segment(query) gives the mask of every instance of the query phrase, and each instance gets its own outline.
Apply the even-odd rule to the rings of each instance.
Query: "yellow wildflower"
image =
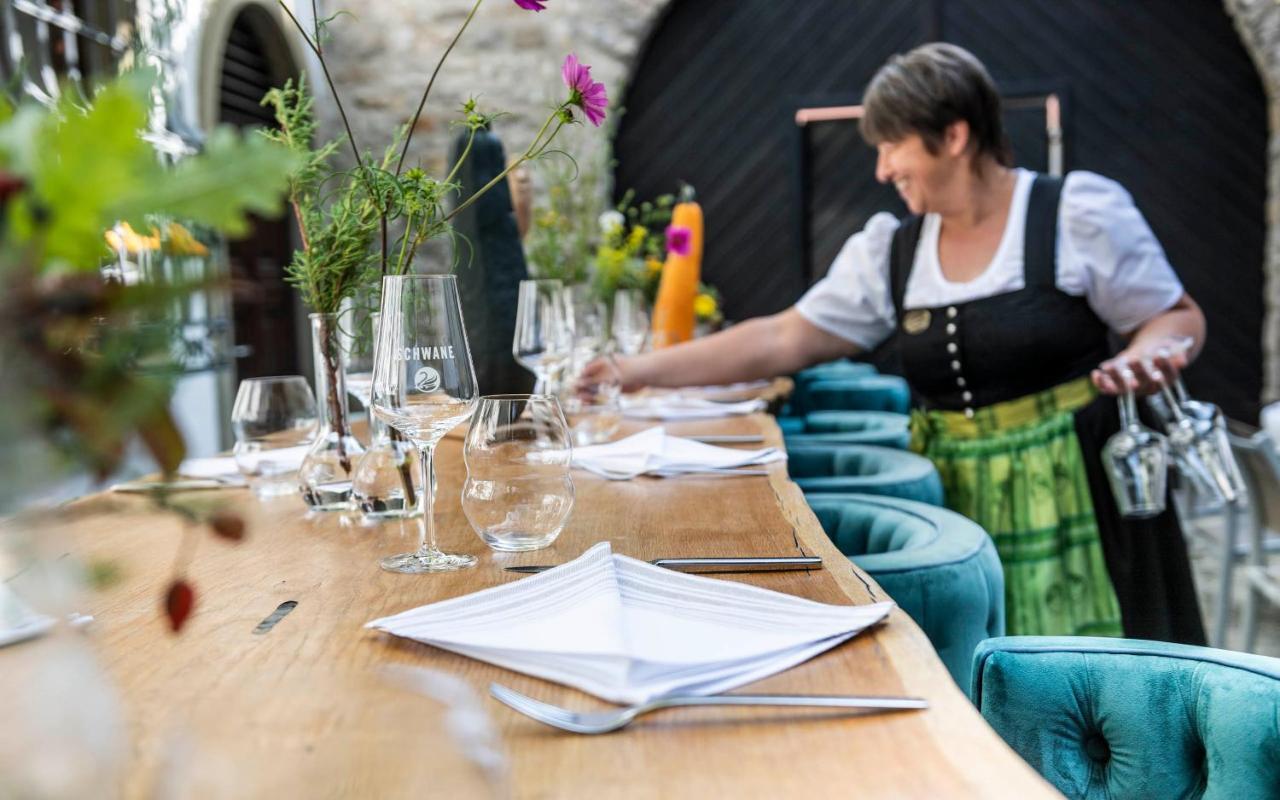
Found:
[[[154,228],[151,229],[151,236],[145,236],[135,232],[127,222],[121,222],[113,228],[106,231],[105,237],[108,244],[114,251],[123,251],[128,254],[135,255],[145,251],[160,250],[159,232]]]
[[[176,222],[170,222],[168,226],[168,243],[170,252],[176,255],[195,256],[207,256],[209,252],[208,248],[193,236],[187,228]]]
[[[708,294],[703,293],[696,296],[693,304],[695,315],[701,319],[709,319],[714,317],[718,311],[718,306],[714,297]]]
[[[645,240],[648,235],[648,231],[646,227],[638,225],[632,228],[628,236],[626,244],[626,248],[633,252],[637,252],[643,245]]]
[[[647,258],[645,261],[645,266],[648,274],[655,275],[663,270],[663,262],[656,258]]]

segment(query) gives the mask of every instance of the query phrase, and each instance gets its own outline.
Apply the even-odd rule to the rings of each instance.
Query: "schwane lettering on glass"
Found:
[[[417,361],[432,360],[437,361],[454,359],[454,345],[443,345],[441,346],[416,346],[397,348],[394,352],[398,361]]]

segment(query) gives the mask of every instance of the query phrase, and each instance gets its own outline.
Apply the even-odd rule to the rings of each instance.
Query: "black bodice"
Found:
[[[1087,299],[1066,294],[1056,287],[1056,238],[1062,180],[1038,174],[1033,183],[1027,209],[1024,245],[1024,288],[960,304],[930,308],[903,309],[904,296],[922,226],[922,217],[909,217],[894,235],[891,251],[890,279],[897,320],[896,343],[905,377],[926,409],[966,411],[1039,392],[1085,375],[1110,354],[1107,326],[1088,305]]]

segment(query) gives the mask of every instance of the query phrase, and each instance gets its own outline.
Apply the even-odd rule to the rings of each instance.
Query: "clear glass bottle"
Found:
[[[352,477],[356,462],[364,449],[351,431],[345,380],[345,360],[341,337],[339,314],[310,314],[319,423],[315,441],[299,469],[299,488],[307,505],[314,511],[341,511],[351,509]]]

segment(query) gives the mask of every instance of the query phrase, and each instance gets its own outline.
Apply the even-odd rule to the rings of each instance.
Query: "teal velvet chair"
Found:
[[[792,430],[783,430],[788,446],[795,444],[866,444],[903,449],[907,449],[910,439],[908,415],[877,411],[820,411],[808,414],[801,418],[795,418],[800,424],[790,423]]]
[[[806,493],[856,493],[898,497],[939,506],[943,505],[943,491],[939,475],[930,461],[916,454],[897,449],[867,445],[821,444],[788,444],[788,470],[791,477]]]
[[[879,374],[859,377],[818,380],[808,386],[803,395],[803,407],[797,408],[798,412],[807,413],[830,410],[861,410],[882,411],[906,414],[910,408],[911,397],[909,387],[902,377]]]
[[[1221,650],[1148,641],[1083,637],[1006,637],[984,642],[975,650],[971,696],[984,717],[1007,743],[1068,798],[1122,800],[1143,798],[1202,798],[1208,800],[1280,797],[1280,660]]]
[[[855,494],[807,494],[806,501],[837,548],[872,577],[922,629],[959,686],[969,688],[974,648],[984,640],[1005,633],[1004,582],[1001,564],[990,536],[978,524],[949,510],[907,500]]]
[[[867,377],[879,374],[874,365],[864,362],[857,362],[842,359],[823,363],[804,369],[792,376],[794,387],[792,394],[782,413],[788,417],[802,416],[807,404],[807,394],[809,386],[818,381],[824,380]]]

